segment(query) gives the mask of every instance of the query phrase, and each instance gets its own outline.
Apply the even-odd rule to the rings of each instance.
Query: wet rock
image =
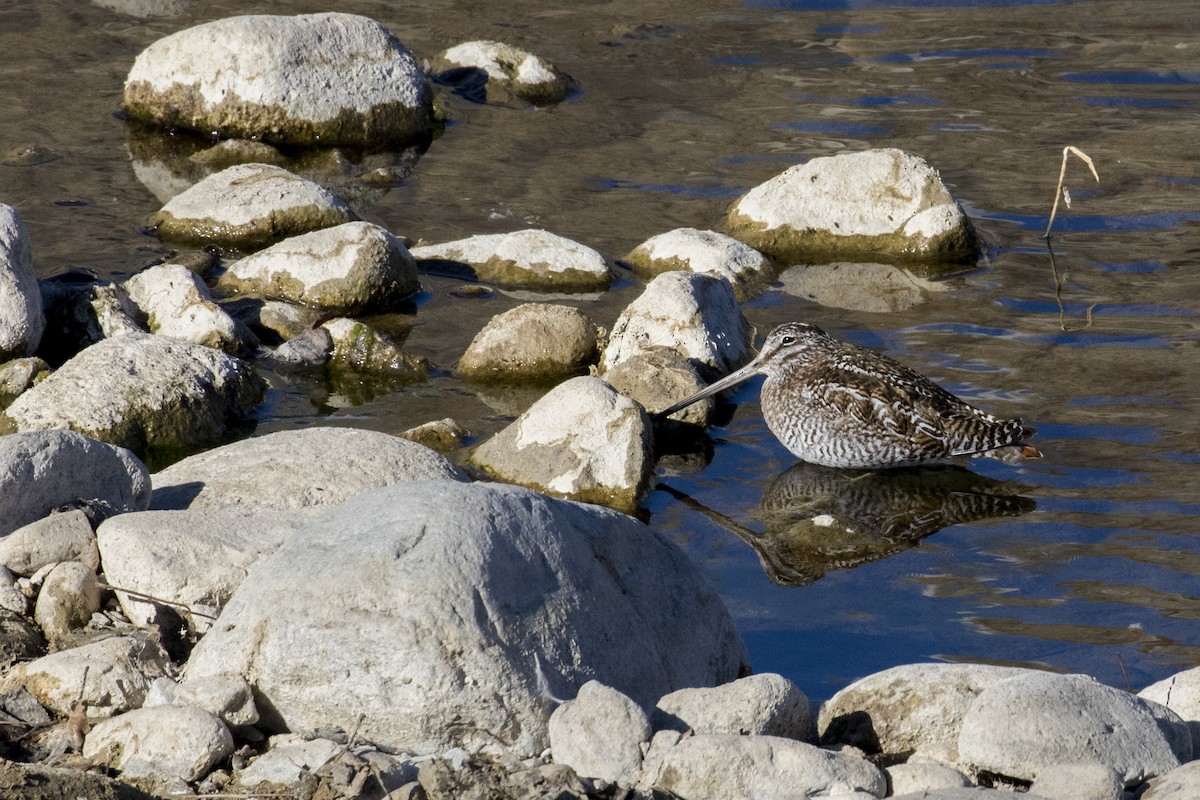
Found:
[[[1111,768],[1096,762],[1057,764],[1042,767],[1028,790],[1032,793],[1053,800],[1122,800],[1124,793],[1123,779]]]
[[[642,745],[650,740],[651,727],[644,711],[626,695],[596,681],[590,681],[581,686],[575,698],[560,705],[550,717],[548,728],[550,745],[556,763],[568,765],[581,777],[629,786],[635,781],[642,764]]]
[[[973,785],[967,775],[952,766],[929,760],[913,759],[906,763],[896,764],[886,768],[891,793],[895,795],[964,787],[969,787]]]
[[[506,92],[535,105],[549,105],[562,101],[575,85],[570,77],[539,57],[521,49],[495,41],[481,40],[466,42],[452,47],[440,54],[434,61],[433,70],[442,74],[439,79],[454,83],[462,78],[453,74],[465,70],[482,72],[486,75],[487,90],[497,89],[502,93]]]
[[[349,222],[340,225],[295,236],[233,263],[217,282],[218,289],[226,292],[259,294],[272,299],[307,305],[326,313],[351,315],[375,310],[388,311],[402,300],[420,290],[415,262],[404,244],[384,228],[367,222]]]
[[[745,736],[722,734],[695,736],[683,739],[666,753],[658,773],[652,780],[654,788],[682,797],[801,797],[830,793],[835,787],[843,791],[859,789],[877,797],[883,797],[886,787],[885,777],[879,769],[864,759],[825,750],[798,741],[771,736]]]
[[[153,510],[239,508],[243,510],[292,509],[339,503],[353,496],[384,485],[417,480],[467,481],[464,473],[439,454],[407,440],[380,432],[329,426],[321,426],[298,430],[282,431],[229,444],[184,459],[154,475]],[[270,480],[248,480],[245,476],[270,476]]]
[[[375,148],[411,140],[427,133],[433,122],[432,91],[413,54],[385,28],[367,17],[338,13],[322,13],[290,17],[261,15],[236,16],[198,25],[158,40],[137,56],[124,87],[123,105],[130,116],[146,119],[167,127],[184,127],[225,138],[247,138],[286,144]]]
[[[1146,790],[1139,796],[1139,800],[1190,800],[1196,797],[1198,787],[1200,787],[1200,761],[1192,761],[1165,774],[1149,780]]]
[[[1186,723],[1191,736],[1193,757],[1200,755],[1200,666],[1176,674],[1143,689],[1138,695],[1143,699],[1157,703],[1175,713]]]
[[[52,642],[63,639],[73,630],[84,627],[100,607],[100,592],[95,573],[92,569],[78,562],[66,561],[54,566],[43,583],[35,606],[34,619],[42,629],[47,639]]]
[[[31,386],[40,378],[50,373],[50,367],[43,359],[36,357],[14,359],[0,365],[0,406],[23,392]]]
[[[146,628],[157,620],[157,605],[129,592],[134,592],[185,606],[188,611],[183,617],[191,629],[204,632],[254,565],[275,551],[303,521],[301,515],[274,508],[268,512],[232,507],[190,511],[149,511],[112,517],[100,526],[98,537],[108,583],[117,588],[116,596],[130,622]],[[267,472],[245,474],[271,475]]]
[[[442,244],[415,247],[410,251],[421,267],[440,266],[451,270],[456,266],[479,280],[509,288],[529,288],[543,291],[574,292],[601,291],[608,287],[611,277],[605,258],[593,249],[543,230],[530,229],[510,233],[479,235]]]
[[[428,377],[429,365],[425,358],[408,354],[388,336],[359,321],[343,317],[325,321],[321,327],[330,334],[332,346],[329,363],[330,369],[372,374],[404,383],[425,381]]]
[[[149,506],[151,489],[148,470],[142,462],[126,449],[99,442],[74,432],[54,430],[12,434],[0,436],[0,507],[5,511],[0,517],[0,536],[6,535],[23,526],[47,516],[56,509],[81,503],[96,503],[118,513],[144,510]]]
[[[255,724],[259,718],[250,686],[245,679],[238,675],[214,675],[194,680],[185,685],[180,685],[170,678],[164,677],[155,679],[151,685],[144,706],[173,705],[195,707],[213,714],[228,726],[235,727]]]
[[[672,689],[732,680],[743,666],[745,653],[724,607],[680,550],[633,519],[605,509],[564,502],[511,486],[430,481],[385,487],[323,511],[252,572],[192,654],[186,681],[221,672],[247,675],[254,684],[264,729],[306,730],[334,724],[386,749],[428,755],[456,745],[471,751],[509,747],[520,758],[546,748],[546,700],[539,686],[539,672],[556,695],[568,695],[591,678],[613,686],[644,706]]]
[[[100,563],[95,534],[87,515],[80,509],[73,509],[60,513],[54,513],[21,527],[0,539],[0,564],[19,575],[30,576],[45,565],[68,561],[79,561],[93,571],[97,570]]]
[[[1126,786],[1133,786],[1153,776],[1165,774],[1180,764],[1147,702],[1081,675],[1062,675],[1032,671],[1017,677],[999,681],[983,689],[963,717],[958,746],[961,762],[978,769],[1022,780],[1033,780],[1043,768],[1057,764],[1092,761],[1115,768]]]
[[[257,339],[245,326],[235,320],[213,301],[211,294],[202,279],[183,266],[176,264],[162,264],[145,270],[129,278],[124,285],[130,300],[146,318],[151,332],[218,349],[234,355],[244,355],[253,351],[257,344]]]
[[[314,773],[337,756],[345,747],[329,739],[320,738],[305,740],[286,735],[272,738],[270,749],[256,759],[247,767],[236,775],[237,785],[248,788],[268,784],[292,786],[300,782],[306,773]]]
[[[923,278],[904,268],[883,264],[837,262],[830,264],[796,266],[787,270],[779,277],[783,292],[828,307],[876,313],[885,313],[903,311],[926,301],[932,295],[946,291],[949,285]]]
[[[278,149],[264,142],[244,139],[226,139],[211,147],[197,152],[189,156],[189,161],[199,164],[216,171],[240,164],[255,163],[285,166],[287,159]]]
[[[194,707],[165,705],[138,709],[96,723],[87,736],[84,744],[83,755],[97,763],[119,770],[124,778],[180,779],[190,782],[198,780],[233,752],[233,740],[226,726],[212,714]]]
[[[917,754],[950,764],[959,764],[959,736],[964,716],[980,692],[1001,680],[1038,674],[1034,671],[988,665],[931,663],[898,666],[863,678],[838,692],[821,707],[818,720],[818,730],[822,744],[842,743],[857,747],[870,754],[879,753],[894,756]]]
[[[41,282],[43,302],[47,317],[47,332],[43,339],[41,351],[50,361],[59,362],[67,360],[89,345],[106,338],[113,338],[132,333],[146,333],[136,318],[143,316],[121,286],[99,282],[77,283],[52,279]]]
[[[265,357],[268,365],[281,370],[306,370],[322,368],[328,364],[334,350],[333,337],[325,327],[318,327],[300,333],[282,344]]]
[[[352,214],[344,203],[324,188],[278,167],[261,164],[242,164],[210,175],[168,201],[150,220],[160,239],[198,245],[213,243],[244,250],[257,249],[296,235],[349,222]]]
[[[689,228],[680,228],[652,237],[636,247],[624,259],[640,274],[652,277],[667,271],[684,270],[721,277],[730,282],[739,301],[758,295],[773,278],[774,270],[769,260],[759,252],[732,237],[712,231]]]
[[[621,510],[633,510],[646,487],[652,453],[650,422],[642,408],[599,379],[585,376],[569,380],[552,389],[516,420],[474,451],[471,457],[473,463],[497,479],[530,487],[555,496],[614,507]]]
[[[47,655],[12,667],[0,677],[0,694],[23,686],[45,707],[57,716],[67,717],[78,703],[84,703],[89,719],[104,718],[142,706],[152,679],[165,675],[170,667],[168,657],[149,636],[142,634],[111,637]]]
[[[247,363],[202,345],[145,333],[104,340],[88,347],[57,370],[54,374],[20,396],[5,412],[21,432],[65,427],[142,454],[191,447],[219,436],[230,422],[245,418],[264,396],[265,384]]]
[[[733,236],[783,264],[859,261],[974,263],[978,247],[969,221],[934,170],[923,159],[896,149],[878,149],[815,159],[793,167],[742,196],[730,209],[726,226]]]
[[[417,443],[443,454],[459,449],[470,433],[451,418],[442,419],[423,424],[397,434],[401,437]]]
[[[40,290],[32,264],[30,239],[21,218],[12,207],[0,203],[0,363],[10,359],[31,355],[39,345],[45,326]]]
[[[651,414],[656,414],[674,403],[703,389],[707,384],[700,376],[697,370],[683,354],[672,348],[653,346],[640,351],[637,356],[620,362],[604,373],[603,379],[622,394],[639,403]],[[672,415],[671,419],[700,426],[707,425],[716,406],[716,399],[706,398]]]
[[[569,306],[538,303],[527,303],[495,316],[474,338],[458,365],[459,374],[471,379],[487,381],[536,381],[586,373],[588,365],[597,361],[601,332],[584,313]]]
[[[655,728],[707,734],[769,735],[806,741],[809,737],[809,700],[792,681],[776,674],[766,673],[746,677],[718,687],[682,689],[660,698],[653,717]]]

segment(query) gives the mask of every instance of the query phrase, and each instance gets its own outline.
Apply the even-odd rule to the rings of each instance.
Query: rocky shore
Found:
[[[346,14],[232,17],[179,32],[147,48],[132,66],[123,94],[126,114],[158,127],[213,132],[224,140],[182,170],[143,159],[139,171],[165,202],[151,224],[180,254],[122,281],[36,279],[33,240],[14,209],[0,203],[0,757],[0,795],[26,797],[586,798],[971,798],[1023,792],[1033,800],[1182,800],[1200,795],[1200,667],[1131,693],[1080,676],[982,664],[914,663],[860,678],[817,707],[786,677],[755,673],[727,609],[679,548],[635,519],[659,448],[681,425],[706,426],[714,406],[703,402],[660,421],[653,414],[748,361],[754,338],[740,305],[765,289],[780,263],[843,262],[880,276],[917,263],[927,276],[975,261],[975,233],[933,168],[917,155],[887,149],[812,160],[747,193],[730,208],[725,233],[682,229],[654,236],[625,257],[647,284],[608,329],[559,299],[610,287],[612,257],[539,228],[417,245],[354,214],[354,188],[381,179],[366,158],[358,175],[289,172],[283,150],[299,147],[409,147],[441,123],[433,82],[402,42],[373,20]],[[456,368],[476,382],[548,387],[539,399],[495,436],[470,449],[454,420],[432,420],[399,436],[327,425],[246,438],[275,373],[364,374],[393,387],[428,380],[434,365],[366,316],[408,303],[431,268],[540,297],[485,323]],[[447,50],[432,61],[439,85],[483,85],[489,102],[562,103],[578,85],[539,57],[497,42],[470,42]],[[819,291],[820,270],[798,292]]]

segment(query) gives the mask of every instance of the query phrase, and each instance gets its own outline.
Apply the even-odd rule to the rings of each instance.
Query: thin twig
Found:
[[[1055,218],[1060,197],[1064,198],[1069,206],[1069,196],[1064,193],[1063,184],[1069,155],[1074,154],[1087,164],[1097,183],[1100,181],[1097,171],[1091,158],[1074,146],[1069,145],[1064,148],[1058,181],[1052,208],[1044,238],[1049,239],[1051,227]]]
[[[99,589],[117,592],[122,592],[138,600],[149,602],[182,609],[192,615],[214,620],[218,618],[216,616],[197,611],[187,604],[169,600],[133,590],[116,586],[103,582],[98,582]]]

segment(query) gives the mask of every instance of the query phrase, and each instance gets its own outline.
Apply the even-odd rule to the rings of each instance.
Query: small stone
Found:
[[[682,689],[660,698],[654,713],[655,729],[669,728],[682,732],[691,731],[697,734],[728,734],[777,736],[805,741],[809,735],[809,701],[802,691],[791,681],[777,674],[766,673],[746,677],[718,687]]]
[[[891,793],[897,795],[942,789],[972,786],[971,779],[955,767],[931,760],[912,759],[908,762],[893,765],[885,769],[889,779]]]
[[[92,569],[78,562],[66,561],[56,565],[43,583],[35,608],[34,617],[48,639],[52,641],[61,640],[73,630],[85,626],[100,606],[100,592],[95,573]]]
[[[441,73],[440,80],[454,82],[454,72],[468,68],[481,71],[487,76],[488,89],[494,87],[509,91],[514,95],[535,105],[547,105],[557,103],[564,99],[575,85],[570,77],[539,57],[521,49],[495,41],[480,40],[463,43],[446,50],[435,59],[433,70]]]
[[[1053,764],[1041,767],[1029,789],[1030,793],[1052,800],[1122,800],[1124,793],[1124,783],[1120,775],[1110,767],[1096,762]]]
[[[446,454],[461,448],[465,439],[470,436],[470,432],[461,426],[454,420],[450,418],[428,422],[397,434],[398,436],[420,444],[442,454]]]
[[[60,513],[53,513],[18,529],[0,539],[0,564],[19,575],[28,576],[47,564],[70,561],[80,562],[93,571],[98,570],[100,561],[94,532],[86,514],[77,508]]]
[[[585,314],[572,307],[552,304],[527,303],[493,317],[474,338],[457,366],[460,374],[470,379],[486,381],[541,381],[586,373],[588,365],[597,360],[600,331]]]
[[[773,268],[769,260],[759,252],[729,236],[711,231],[688,228],[680,228],[652,237],[639,245],[624,258],[638,273],[652,277],[670,270],[685,270],[722,277],[730,282],[739,301],[758,295],[773,277]]]
[[[298,370],[322,368],[328,364],[333,351],[333,337],[325,327],[317,327],[300,333],[282,344],[267,357],[268,362],[276,368],[286,370]]]
[[[321,327],[330,333],[332,344],[329,366],[333,369],[368,374],[404,383],[425,381],[428,377],[429,365],[427,359],[407,353],[388,336],[361,322],[343,317],[327,320]]]
[[[96,723],[86,737],[82,754],[95,762],[120,770],[125,779],[139,777],[194,782],[205,776],[213,767],[233,752],[233,740],[226,726],[213,715],[198,708],[166,705],[138,709]]]
[[[698,392],[707,385],[689,359],[673,348],[654,346],[642,350],[635,356],[620,362],[604,372],[603,379],[624,395],[640,404],[651,414],[656,414],[677,402]],[[717,404],[714,398],[705,398],[673,414],[670,419],[698,426],[707,425]]]
[[[238,727],[255,724],[259,717],[250,686],[241,675],[226,674],[205,676],[181,685],[166,677],[157,678],[151,685],[144,706],[167,705],[191,706],[202,709],[216,716],[229,727]]]
[[[480,235],[446,243],[412,248],[411,253],[418,262],[426,261],[452,268],[457,265],[476,279],[509,288],[527,288],[545,291],[574,292],[602,291],[608,287],[611,277],[606,260],[595,250],[543,230],[531,229],[505,234]]]
[[[176,338],[219,349],[234,355],[242,355],[252,352],[257,345],[257,339],[245,326],[235,320],[213,301],[211,294],[201,278],[180,264],[162,264],[144,270],[128,279],[124,285],[130,300],[148,320],[149,328],[152,333]]]
[[[49,374],[51,367],[40,357],[15,358],[5,363],[0,364],[0,405],[3,405],[33,385],[39,378]]]
[[[317,738],[311,740],[291,741],[276,745],[273,738],[271,748],[234,777],[238,785],[249,788],[265,783],[291,786],[299,782],[305,773],[314,773],[333,759],[343,750],[343,746],[328,739]]]
[[[629,785],[635,780],[642,764],[642,744],[650,740],[651,728],[644,711],[625,695],[596,681],[590,681],[581,686],[575,699],[561,704],[551,715],[549,723],[550,744],[556,763],[568,765],[581,777]]]

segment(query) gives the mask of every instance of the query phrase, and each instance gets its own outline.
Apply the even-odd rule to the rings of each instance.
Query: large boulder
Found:
[[[428,132],[433,122],[432,91],[413,54],[382,25],[366,17],[342,13],[323,13],[293,16],[250,15],[225,18],[183,30],[153,43],[137,57],[125,83],[123,103],[128,114],[169,127],[182,127],[225,138],[244,138],[307,146],[377,148],[413,139]]]
[[[978,253],[973,227],[936,172],[922,158],[891,148],[819,158],[793,167],[744,194],[730,209],[726,223],[730,234],[784,265],[836,261],[942,262],[973,263]]]
[[[124,447],[144,456],[147,452],[171,454],[219,437],[231,422],[242,419],[262,400],[266,385],[249,364],[210,347],[148,334],[132,334],[100,341],[79,353],[47,378],[20,396],[4,413],[23,431],[67,428]]]
[[[583,245],[544,230],[530,229],[510,233],[479,235],[449,242],[412,248],[412,255],[417,261],[451,270],[457,269],[479,280],[507,287],[566,292],[601,291],[608,287],[611,277],[606,261],[600,253]]]
[[[298,730],[337,725],[385,748],[427,755],[458,745],[470,751],[512,748],[520,757],[540,753],[547,745],[548,694],[570,697],[591,678],[617,689],[647,709],[664,693],[687,686],[711,686],[734,679],[744,668],[746,653],[720,600],[680,550],[633,518],[605,509],[557,500],[515,486],[429,481],[384,487],[323,511],[250,574],[192,654],[186,681],[218,673],[240,673],[254,685],[265,725]]]
[[[31,246],[27,231],[20,217],[12,207],[0,203],[0,364],[10,359],[32,354],[37,348],[45,327],[41,296],[31,260]]]

